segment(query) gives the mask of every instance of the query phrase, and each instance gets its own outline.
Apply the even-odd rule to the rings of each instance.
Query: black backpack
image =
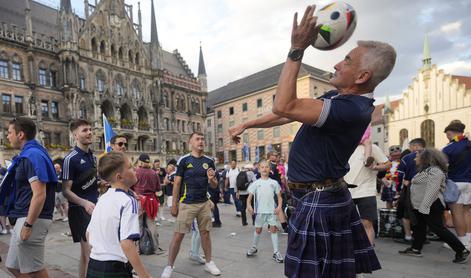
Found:
[[[148,227],[147,222],[147,218],[145,214],[143,216],[143,223],[141,232],[141,236],[139,242],[139,250],[141,255],[152,255],[154,254],[156,250],[154,242],[152,235],[152,233]]]
[[[248,188],[251,182],[249,182],[248,177],[248,175],[246,171],[240,171],[237,177],[236,178],[236,185],[238,190],[241,191],[246,191]]]

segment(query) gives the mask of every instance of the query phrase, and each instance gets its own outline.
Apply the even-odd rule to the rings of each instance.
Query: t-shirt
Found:
[[[138,168],[136,171],[136,176],[138,180],[137,182],[132,188],[137,194],[142,195],[153,195],[155,198],[155,192],[160,191],[160,183],[159,178],[157,174],[154,170],[150,169],[142,168]]]
[[[273,214],[276,208],[275,204],[274,195],[280,193],[280,186],[278,182],[270,178],[266,179],[261,178],[252,183],[249,187],[248,190],[249,193],[254,195],[255,200],[255,204],[254,209],[256,214]]]
[[[280,184],[281,184],[281,174],[278,168],[278,165],[274,162],[270,161],[270,171],[269,176],[270,178],[275,180],[276,181]]]
[[[128,260],[123,251],[120,245],[120,241],[128,239],[135,241],[140,238],[140,234],[138,216],[138,202],[131,193],[115,188],[110,188],[107,192],[102,195],[97,203],[90,220],[87,230],[89,234],[89,242],[92,247],[90,257],[95,260],[102,261],[116,261],[127,262]]]
[[[350,166],[350,171],[346,174],[344,178],[347,183],[357,185],[357,188],[349,188],[353,199],[374,196],[376,195],[376,185],[377,175],[378,171],[376,171],[364,166],[364,151],[365,149],[363,145],[358,145],[348,162]],[[379,147],[374,144],[372,146],[372,156],[376,162],[381,163],[385,163],[389,160],[387,157]]]
[[[16,185],[16,201],[14,207],[10,212],[8,216],[18,218],[27,217],[32,197],[31,183],[39,179],[37,173],[36,173],[32,163],[27,159],[21,159],[16,169],[15,175]],[[46,183],[46,200],[39,216],[42,219],[52,219],[55,202],[55,191],[56,183]]]
[[[453,141],[446,146],[443,151],[448,157],[451,170],[448,174],[448,177],[452,180],[456,182],[471,182],[471,150],[468,154],[457,166],[459,167],[453,167],[453,166],[457,161],[460,157],[460,154],[464,152],[467,144],[471,144],[467,137],[463,139],[458,142]]]
[[[230,179],[229,180],[229,188],[236,188],[236,180],[238,175],[240,171],[238,168],[234,168],[236,169],[230,169],[227,171],[226,178]]]
[[[293,182],[307,183],[311,182],[322,181],[329,178],[334,179],[341,178],[349,171],[348,160],[360,141],[366,129],[371,121],[371,114],[374,110],[372,94],[361,95],[341,95],[336,91],[330,91],[320,97],[324,102],[321,114],[317,122],[311,125],[307,124],[303,124],[299,130],[294,140],[291,148],[289,157],[290,169],[288,173],[288,179]]]
[[[62,181],[64,182],[69,180],[72,181],[72,186],[71,191],[81,198],[96,203],[98,198],[99,192],[98,192],[96,158],[91,151],[85,152],[77,146],[64,158],[62,176]],[[72,202],[69,202],[70,207],[79,206]]]
[[[156,170],[157,175],[158,174],[160,182],[160,184],[162,184],[164,179],[167,174],[165,169],[161,167],[160,168]]]
[[[410,182],[417,172],[416,168],[416,164],[415,160],[416,156],[416,152],[411,152],[413,153],[408,154],[402,158],[397,168],[397,170],[399,177],[399,181],[402,185],[403,180],[407,180]]]
[[[190,154],[181,157],[177,163],[176,176],[182,177],[182,180],[180,190],[180,202],[188,204],[197,203],[203,203],[208,200],[207,196],[209,183],[207,175],[207,171],[209,168],[216,169],[213,159],[207,156],[195,157]]]

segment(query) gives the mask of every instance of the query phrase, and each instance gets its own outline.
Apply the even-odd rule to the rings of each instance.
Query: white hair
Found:
[[[370,80],[370,84],[375,87],[381,82],[388,77],[392,70],[395,64],[396,56],[396,52],[394,48],[390,45],[386,43],[377,41],[358,41],[357,43],[359,47],[367,48],[367,51],[364,55],[361,61],[361,66],[364,67],[372,72],[372,76]]]

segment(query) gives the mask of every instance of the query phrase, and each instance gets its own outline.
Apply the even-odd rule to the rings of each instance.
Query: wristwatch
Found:
[[[24,223],[24,227],[31,228],[33,227],[33,225],[28,223],[28,222],[25,221]]]
[[[292,49],[289,51],[288,58],[289,58],[293,61],[298,61],[302,59],[303,58],[304,50],[302,49]]]

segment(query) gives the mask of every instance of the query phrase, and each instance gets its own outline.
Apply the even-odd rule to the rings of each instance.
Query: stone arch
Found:
[[[141,87],[141,85],[139,81],[135,78],[132,83],[131,86],[132,94],[132,98],[136,99],[140,99],[142,94]]]
[[[86,90],[86,75],[84,70],[82,69],[84,68],[79,68],[79,86],[80,90]]]
[[[79,108],[79,118],[82,119],[87,119],[88,114],[86,102],[83,99],[80,103]]]
[[[98,69],[95,74],[96,82],[97,89],[100,94],[102,94],[105,92],[106,88],[106,76],[102,69]]]
[[[133,53],[131,49],[128,51],[128,59],[129,63],[133,63]]]
[[[104,100],[100,106],[102,114],[103,114],[107,117],[109,121],[115,121],[114,114],[114,108],[112,102],[109,100]]]
[[[115,44],[111,44],[110,48],[111,56],[112,59],[114,63],[116,58],[117,58],[116,55],[117,57],[117,52]]]
[[[429,119],[424,121],[421,124],[421,136],[426,142],[428,147],[434,147],[435,145],[435,124],[433,120]]]
[[[97,40],[94,36],[91,40],[91,50],[93,54],[93,55],[95,58],[98,52],[98,45]]]
[[[121,128],[130,129],[132,129],[132,111],[130,107],[127,103],[124,103],[120,108],[120,112]]]
[[[114,82],[114,89],[116,96],[120,97],[124,96],[126,92],[124,84],[124,80],[123,76],[119,73],[115,75]]]
[[[138,125],[139,129],[148,130],[149,130],[150,126],[148,118],[148,114],[146,110],[142,105],[138,110]]]
[[[100,53],[102,56],[104,58],[106,54],[106,44],[104,40],[103,39],[100,43]]]
[[[124,50],[122,46],[120,46],[118,50],[118,59],[122,62],[123,60]]]
[[[136,147],[137,151],[146,151],[145,147],[146,143],[150,138],[148,135],[142,135],[137,138],[137,145]]]

